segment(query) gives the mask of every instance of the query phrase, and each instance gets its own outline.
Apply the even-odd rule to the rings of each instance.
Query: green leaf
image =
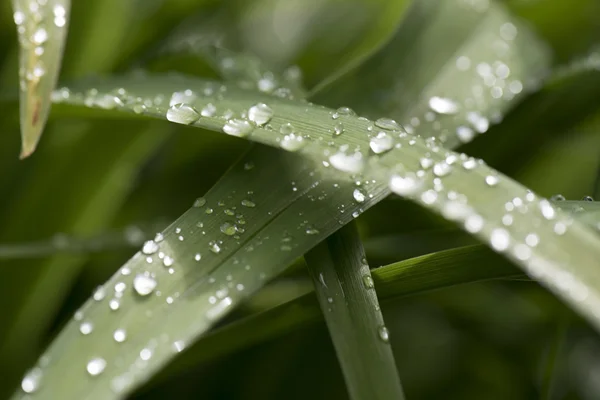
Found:
[[[384,322],[375,291],[375,287],[356,228],[352,223],[344,227],[308,253],[305,258],[314,285],[321,310],[324,315],[345,379],[350,398],[355,399],[400,399],[404,398],[393,354],[389,345],[389,332]]]
[[[14,18],[18,33],[20,46],[19,74],[20,84],[20,118],[22,142],[21,158],[26,158],[34,152],[43,130],[50,110],[51,103],[50,98],[58,77],[67,30],[70,7],[70,0],[51,0],[40,4],[25,0],[13,0]]]
[[[425,0],[414,2],[403,22],[390,42],[360,67],[329,87],[316,87],[313,98],[318,103],[333,106],[346,105],[371,118],[383,116],[394,118],[409,131],[424,137],[435,136],[449,149],[468,142],[478,135],[486,132],[492,124],[499,122],[508,109],[527,92],[536,88],[549,66],[549,57],[546,47],[522,24],[497,3],[471,3],[456,1]],[[424,56],[423,49],[428,49]]]
[[[507,261],[481,245],[474,245],[425,255],[371,270],[378,297],[384,307],[403,297],[443,288],[486,280],[524,276]],[[319,320],[323,317],[315,295],[311,293],[283,304],[234,322],[210,332],[178,357],[171,365],[160,373],[158,378],[159,382],[189,368],[191,365],[216,359],[241,350],[285,335],[297,330],[301,327]]]
[[[105,374],[91,382],[82,379],[81,384],[96,383],[98,397],[109,396],[106,380],[118,378],[117,389],[127,390],[135,383],[144,380],[161,365],[175,355],[180,341],[186,344],[207,330],[241,300],[264,284],[255,271],[240,271],[240,280],[244,282],[244,290],[227,294],[213,304],[209,299],[217,297],[211,282],[224,282],[236,265],[260,265],[265,279],[274,276],[293,260],[339,227],[338,221],[347,222],[353,209],[365,209],[390,192],[389,188],[460,224],[466,229],[525,268],[530,275],[540,280],[569,302],[593,323],[597,321],[594,315],[597,273],[592,268],[600,239],[583,226],[521,186],[474,159],[447,151],[434,142],[404,133],[390,121],[384,120],[373,122],[342,110],[342,117],[336,119],[333,110],[298,101],[262,95],[206,81],[181,77],[132,77],[71,86],[70,91],[59,91],[62,101],[85,106],[104,107],[108,104],[116,110],[133,112],[137,109],[150,116],[164,118],[169,110],[169,99],[185,95],[188,108],[202,111],[211,103],[217,110],[214,115],[176,114],[192,125],[226,132],[274,146],[282,146],[284,135],[276,133],[282,129],[290,136],[288,123],[308,144],[297,151],[313,160],[335,166],[316,168],[310,161],[302,174],[295,165],[290,171],[299,174],[297,195],[267,197],[273,193],[252,178],[241,175],[236,193],[254,192],[255,204],[266,204],[275,219],[258,234],[259,227],[249,223],[245,234],[254,235],[245,249],[254,249],[264,245],[265,238],[281,238],[290,226],[311,226],[292,252],[274,252],[272,246],[264,246],[270,255],[269,263],[265,263],[263,251],[229,248],[231,258],[206,262],[205,273],[212,271],[204,280],[193,279],[185,284],[179,279],[169,280],[168,273],[154,263],[147,264],[146,255],[138,254],[125,266],[139,274],[154,273],[158,281],[167,280],[160,292],[162,297],[173,298],[178,293],[183,297],[171,309],[163,304],[160,312],[153,310],[153,318],[145,322],[145,311],[129,312],[126,327],[134,332],[135,341],[120,347],[110,341],[110,332],[120,321],[111,320],[109,309],[92,301],[85,306],[106,337],[106,343],[94,343],[94,348],[85,347],[92,357],[106,357],[117,350],[127,366],[133,365],[141,350],[145,359],[150,345],[152,356],[142,367],[126,373],[112,363]],[[209,249],[211,240],[219,240],[215,235],[205,239],[195,227],[202,212],[192,209],[165,232],[163,246],[186,269],[193,268],[193,244]],[[50,354],[61,352],[64,362],[70,359],[67,343],[80,361],[83,348],[72,345],[79,334],[78,322],[72,322],[50,349]],[[323,198],[329,197],[323,209],[314,209],[311,197],[296,197],[317,183],[323,189],[323,179],[340,184],[339,190],[325,191]],[[370,142],[369,133],[378,125],[395,145],[387,152],[379,155],[367,152]],[[257,103],[267,103],[273,117],[264,126],[242,118]],[[206,196],[211,208],[221,200],[226,202],[232,188],[229,181],[225,191],[217,186]],[[136,300],[134,292],[128,290],[129,303],[140,300],[144,310],[163,300],[154,297]],[[364,178],[358,195],[352,193],[349,176],[362,173]],[[123,279],[130,287],[135,276],[117,274],[107,285],[106,290]],[[261,182],[283,182],[265,175],[271,169],[260,164]],[[192,321],[187,317],[191,311],[205,314],[204,319]],[[52,374],[64,370],[58,362],[48,371],[50,383]],[[192,235],[179,244],[177,228]],[[220,219],[205,230],[213,235],[221,223]],[[345,130],[335,138],[334,131],[341,122]],[[166,335],[168,343],[156,339],[156,331]],[[297,198],[296,202],[281,214],[281,210]],[[86,93],[88,87],[96,89],[92,95]],[[345,200],[351,206],[339,208]],[[503,216],[510,212],[510,224]],[[564,276],[572,277],[565,286]],[[308,172],[314,169],[315,179]],[[240,197],[231,197],[239,204]]]

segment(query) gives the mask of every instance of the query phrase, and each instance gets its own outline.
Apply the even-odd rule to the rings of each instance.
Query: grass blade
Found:
[[[326,321],[345,379],[350,398],[355,399],[400,399],[404,398],[393,354],[389,345],[389,333],[386,327],[381,313],[369,267],[365,262],[365,254],[354,224],[348,224],[304,256],[315,287],[318,300]]]
[[[59,73],[67,31],[70,7],[70,0],[51,0],[38,3],[25,0],[13,0],[14,20],[17,26],[20,46],[19,76],[20,80],[20,119],[22,142],[21,158],[26,158],[34,152],[43,130],[50,110],[51,102],[51,94],[54,89]]]

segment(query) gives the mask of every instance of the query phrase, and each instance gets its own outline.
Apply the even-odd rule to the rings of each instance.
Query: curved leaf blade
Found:
[[[14,18],[17,28],[20,46],[19,68],[20,88],[20,118],[22,142],[21,158],[26,158],[34,152],[43,130],[50,110],[51,102],[51,94],[54,89],[59,73],[67,31],[70,6],[70,0],[52,0],[41,2],[34,2],[26,0],[13,0]]]

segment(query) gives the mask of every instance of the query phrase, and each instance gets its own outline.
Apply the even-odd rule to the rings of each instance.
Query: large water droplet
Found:
[[[225,234],[229,236],[231,236],[235,234],[236,233],[236,229],[233,223],[225,222],[220,227],[220,231]]]
[[[343,172],[355,174],[360,173],[364,167],[364,162],[363,158],[362,153],[358,152],[351,154],[347,154],[341,151],[329,157],[329,161],[333,167]]]
[[[206,199],[204,197],[200,197],[196,199],[193,205],[193,207],[198,208],[204,206],[206,203]]]
[[[390,190],[395,193],[401,196],[410,196],[416,194],[420,190],[422,185],[422,181],[414,174],[408,174],[405,176],[393,175],[390,179],[389,184]]]
[[[355,189],[353,193],[353,196],[355,200],[359,203],[363,203],[365,200],[365,194],[359,189]]]
[[[445,162],[439,162],[434,165],[433,170],[434,175],[441,177],[448,175],[451,171],[452,170],[452,166]]]
[[[391,136],[384,132],[379,132],[376,136],[370,139],[369,145],[371,149],[374,153],[379,154],[383,153],[392,149],[394,143]]]
[[[493,249],[497,251],[502,251],[506,250],[509,246],[510,242],[510,238],[509,234],[506,230],[501,228],[497,228],[492,231],[490,238],[490,243]]]
[[[375,125],[380,128],[388,130],[401,130],[401,127],[395,120],[387,118],[380,118],[375,121]]]
[[[90,334],[93,330],[93,325],[91,322],[87,321],[82,323],[81,323],[79,328],[80,332],[84,335],[86,335]]]
[[[430,108],[435,112],[439,114],[453,114],[457,113],[459,109],[459,105],[451,99],[435,96],[430,98],[428,103]]]
[[[223,126],[223,130],[226,134],[239,137],[244,137],[248,136],[253,129],[251,124],[248,121],[240,119],[231,119]]]
[[[249,108],[248,115],[248,119],[258,125],[261,126],[269,122],[273,115],[273,110],[267,105],[263,103],[259,103]]]
[[[157,285],[157,280],[147,274],[140,274],[142,273],[136,275],[133,281],[133,287],[136,293],[142,296],[146,296],[153,292]]]
[[[200,117],[199,113],[192,107],[186,104],[179,103],[172,106],[168,109],[166,116],[167,120],[176,123],[187,125],[191,124],[198,120]]]
[[[150,240],[145,242],[142,248],[142,253],[149,255],[153,254],[157,251],[159,246],[152,240]]]

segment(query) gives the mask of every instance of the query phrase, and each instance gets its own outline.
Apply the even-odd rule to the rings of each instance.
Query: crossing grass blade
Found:
[[[19,69],[20,93],[20,119],[22,142],[21,158],[26,158],[34,152],[47,120],[50,109],[51,101],[50,97],[59,75],[68,24],[70,5],[70,0],[50,0],[38,4],[27,0],[13,0],[14,19],[17,29],[20,44]]]
[[[403,399],[404,397],[394,359],[389,342],[389,332],[384,322],[375,291],[375,287],[355,225],[351,223],[341,229],[308,253],[305,257],[309,273],[314,285],[321,311],[324,315],[345,379],[348,392],[351,399]]]

